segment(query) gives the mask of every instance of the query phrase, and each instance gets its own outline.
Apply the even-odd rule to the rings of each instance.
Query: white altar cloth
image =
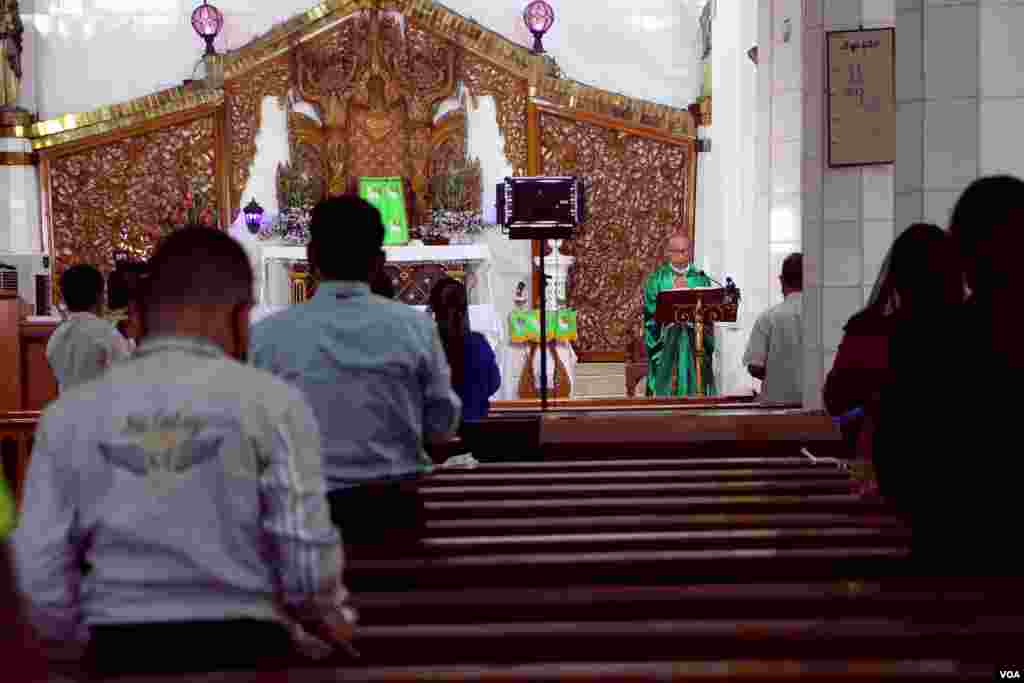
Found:
[[[486,287],[486,293],[475,303],[492,304],[494,295],[491,268],[491,251],[486,244],[470,244],[466,245],[384,247],[387,262],[396,264],[433,263],[467,263],[476,267],[478,275],[483,275],[482,282]],[[256,243],[251,246],[258,254],[258,270],[261,275],[259,294],[261,303],[270,305],[280,304],[287,300],[290,287],[286,275],[281,274],[275,279],[270,269],[273,263],[305,262],[307,258],[307,247],[274,243]],[[284,299],[273,296],[274,290],[280,290]],[[275,281],[280,281],[280,286],[275,287]]]

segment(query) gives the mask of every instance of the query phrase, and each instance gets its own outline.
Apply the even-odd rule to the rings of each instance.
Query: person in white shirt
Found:
[[[763,382],[760,401],[775,403],[801,403],[803,390],[802,290],[802,253],[792,253],[784,260],[780,278],[785,301],[761,313],[752,331],[743,360],[750,374]]]
[[[246,366],[253,272],[243,250],[222,231],[186,226],[164,239],[150,262],[151,275],[141,291],[143,337],[133,358],[112,368],[99,379],[64,392],[40,417],[26,480],[20,521],[12,540],[20,588],[47,655],[56,662],[79,657],[85,669],[98,677],[261,669],[306,663],[306,657],[348,651],[355,616],[342,580],[342,542],[329,517],[318,423],[300,391],[268,373]]]
[[[132,353],[131,345],[114,326],[101,317],[104,307],[103,300],[105,289],[103,276],[94,266],[82,264],[74,266],[65,271],[61,278],[61,292],[70,313],[67,319],[59,325],[48,341],[46,352],[48,362],[56,378],[61,392],[99,377],[114,363],[127,359]]]

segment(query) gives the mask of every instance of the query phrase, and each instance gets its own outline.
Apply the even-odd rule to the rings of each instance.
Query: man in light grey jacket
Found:
[[[65,391],[77,385],[99,377],[113,364],[127,359],[132,351],[131,345],[114,326],[101,317],[104,308],[103,299],[105,288],[102,274],[91,265],[80,264],[67,269],[61,277],[61,292],[69,313],[68,318],[52,333],[46,348],[47,360],[57,380],[60,391]]]
[[[112,367],[103,377],[66,391],[41,417],[24,492],[24,508],[13,543],[21,588],[29,602],[33,622],[47,643],[88,642],[86,662],[97,674],[150,673],[277,667],[292,657],[292,637],[330,647],[345,645],[355,616],[345,605],[340,538],[329,518],[316,419],[299,391],[268,374],[240,363],[247,353],[253,274],[244,252],[227,235],[211,229],[185,228],[167,238],[150,262],[152,276],[143,295],[143,339],[133,359]]]

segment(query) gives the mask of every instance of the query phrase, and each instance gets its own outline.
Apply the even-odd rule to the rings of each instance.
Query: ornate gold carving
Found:
[[[545,77],[536,82],[533,95],[566,110],[593,113],[661,129],[674,136],[694,137],[696,133],[693,117],[689,111],[655,103],[603,90],[567,79]]]
[[[215,142],[215,122],[212,116],[52,158],[49,162],[52,205],[51,227],[55,282],[66,268],[77,263],[91,263],[106,273],[113,269],[115,252],[126,251],[146,259],[163,233],[163,226],[169,222],[181,224],[188,191],[206,197],[207,207],[217,212]]]
[[[504,152],[506,157],[513,166],[514,174],[518,176],[527,175],[528,144],[527,139],[527,108],[529,87],[527,81],[486,61],[474,56],[467,56],[464,62],[463,73],[463,80],[470,92],[476,96],[493,96],[496,104],[498,126],[505,140]]]
[[[310,155],[318,154],[331,196],[351,190],[359,176],[401,176],[409,181],[416,196],[413,206],[413,225],[427,207],[427,182],[431,149],[434,104],[454,93],[457,80],[459,48],[415,26],[375,8],[357,14],[305,44],[293,47],[293,85],[298,95],[316,109],[319,122],[294,114],[290,119],[296,145],[304,145]]]
[[[109,134],[138,126],[147,125],[173,115],[219,105],[223,100],[223,92],[219,90],[196,90],[174,89],[184,93],[181,97],[171,96],[164,97],[159,94],[136,100],[129,104],[103,108],[86,115],[69,115],[32,126],[29,132],[34,150],[41,150]],[[111,112],[116,109],[120,112],[116,117]]]
[[[697,126],[712,126],[712,98],[708,96],[692,104],[687,109],[692,115]]]
[[[577,149],[574,174],[585,178],[590,217],[565,250],[576,258],[568,290],[569,305],[578,310],[579,348],[580,353],[621,352],[626,344],[627,331],[638,325],[641,318],[641,294],[645,276],[661,263],[663,242],[676,227],[688,224],[689,166],[693,163],[688,146],[638,134],[627,134],[595,124],[544,111],[540,113],[542,174],[565,175],[565,149]],[[669,173],[651,172],[655,169],[669,169]]]
[[[263,64],[261,68],[250,73],[246,78],[225,82],[225,96],[227,104],[229,157],[231,162],[229,183],[232,221],[237,218],[242,194],[248,182],[257,151],[255,141],[262,124],[262,102],[265,96],[276,96],[283,103],[288,93],[289,67],[286,59],[280,59]]]
[[[465,277],[465,264],[456,262],[447,263],[385,264],[384,271],[391,280],[396,292],[396,300],[412,305],[426,305],[429,300],[430,291],[437,282],[446,277],[452,277],[458,279]]]
[[[191,86],[179,86],[119,104],[101,107],[90,112],[69,114],[36,123],[27,128],[25,136],[33,139],[33,146],[37,149],[63,144],[70,141],[108,133],[182,111],[218,104],[223,100],[223,92],[219,90],[209,90]]]
[[[5,127],[30,127],[35,122],[34,117],[31,113],[20,109],[14,109],[12,110],[0,110],[0,126]]]
[[[38,158],[35,154],[19,152],[0,152],[0,166],[30,166],[38,163]]]

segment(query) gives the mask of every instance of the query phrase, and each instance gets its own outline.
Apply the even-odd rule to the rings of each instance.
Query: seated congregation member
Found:
[[[144,338],[132,359],[111,369],[103,378],[64,393],[41,416],[25,486],[21,519],[13,541],[22,590],[31,604],[34,624],[46,643],[88,640],[86,665],[97,675],[273,668],[292,657],[292,635],[307,645],[344,646],[352,618],[341,579],[342,547],[328,514],[317,423],[301,392],[269,374],[244,365],[254,278],[244,251],[224,233],[202,228],[181,228],[156,248],[143,298]],[[83,575],[82,561],[92,568]]]
[[[313,209],[307,259],[322,279],[315,296],[304,304],[293,306],[254,325],[252,362],[301,388],[313,407],[320,425],[332,516],[346,543],[405,542],[419,537],[423,506],[414,487],[426,440],[450,440],[459,422],[461,403],[452,388],[450,371],[436,326],[430,318],[411,306],[371,294],[370,284],[384,263],[384,229],[378,210],[357,196],[345,196],[324,200]]]
[[[881,493],[908,516],[913,530],[913,552],[922,569],[945,573],[1020,574],[1021,546],[1013,541],[1019,534],[1019,492],[1024,470],[1020,456],[1019,403],[1016,396],[1024,382],[1024,356],[1020,351],[1017,313],[1024,290],[1019,261],[1024,245],[1024,182],[1008,175],[982,178],[971,184],[958,199],[951,217],[950,234],[971,295],[959,306],[939,301],[910,320],[898,320],[890,342],[891,382],[882,390],[873,454]],[[944,268],[946,264],[928,262],[927,269]],[[936,282],[940,274],[929,275]]]
[[[758,400],[765,402],[782,403],[802,403],[803,389],[802,281],[803,277],[802,254],[793,252],[783,261],[780,279],[784,300],[779,304],[763,312],[758,318],[751,333],[743,361],[752,377],[762,381],[762,390]]]
[[[102,274],[92,266],[83,264],[70,267],[61,276],[60,284],[62,296],[70,312],[67,319],[58,326],[49,339],[46,351],[47,359],[62,392],[101,376],[112,364],[126,359],[131,355],[132,347],[115,327],[102,318],[105,287]]]
[[[445,278],[435,285],[430,294],[430,309],[437,323],[445,353],[451,370],[452,384],[462,403],[462,421],[477,421],[487,416],[490,406],[490,397],[500,389],[501,382],[499,370],[494,352],[483,334],[471,331],[470,326],[467,290],[462,283],[452,278]]]
[[[842,418],[842,432],[854,446],[857,462],[866,470],[869,478],[872,467],[871,446],[880,392],[890,379],[889,341],[899,322],[913,323],[914,317],[942,307],[953,308],[962,301],[964,291],[951,237],[939,227],[931,224],[914,224],[905,230],[895,241],[883,264],[867,306],[849,319],[844,329],[844,334],[824,388],[824,403],[830,414]],[[865,483],[870,490],[874,486],[870,480]]]
[[[127,341],[133,350],[142,336],[140,303],[138,298],[143,282],[146,277],[146,264],[137,262],[121,262],[109,276],[108,297],[108,307],[112,313],[118,313],[120,318],[115,327]]]

